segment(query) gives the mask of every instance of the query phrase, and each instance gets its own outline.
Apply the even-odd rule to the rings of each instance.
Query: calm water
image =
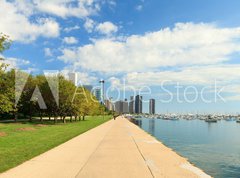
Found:
[[[236,123],[235,121],[218,121],[218,123],[208,123],[204,121],[198,120],[183,120],[173,121],[157,119],[141,119],[137,121],[137,122],[140,127],[154,136],[167,146],[170,147],[181,155],[189,159],[189,161],[196,165],[210,175],[217,178],[240,178],[240,123]]]

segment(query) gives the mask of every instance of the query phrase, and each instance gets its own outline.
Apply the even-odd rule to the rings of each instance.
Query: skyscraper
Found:
[[[101,101],[101,88],[99,87],[95,88],[94,87],[93,94],[100,103]]]
[[[125,99],[125,101],[119,101],[115,102],[115,111],[120,114],[125,114],[129,112],[128,109],[128,103]]]
[[[77,73],[73,72],[69,73],[68,74],[69,79],[76,87],[77,85]]]
[[[124,113],[123,112],[123,101],[118,101],[116,102],[115,103],[115,111],[120,114]]]
[[[129,108],[127,99],[125,99],[123,103],[123,113],[129,113]]]
[[[149,102],[149,114],[155,114],[155,99],[150,99]]]
[[[135,98],[135,113],[137,114],[141,114],[142,112],[142,96],[137,95]]]
[[[132,96],[130,97],[129,106],[129,113],[132,114],[134,113],[134,97]]]

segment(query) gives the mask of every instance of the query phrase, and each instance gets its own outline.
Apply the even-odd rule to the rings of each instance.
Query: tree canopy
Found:
[[[0,119],[6,117],[16,117],[16,115],[23,115],[24,117],[41,116],[39,117],[45,116],[57,118],[57,117],[61,117],[64,122],[67,116],[78,118],[81,116],[85,117],[87,115],[97,115],[102,113],[102,107],[96,100],[89,91],[82,87],[76,87],[73,83],[66,79],[62,75],[52,76],[37,75],[37,76],[30,75],[26,73],[17,71],[14,69],[8,71],[4,65],[4,59],[2,59],[0,70]],[[11,41],[7,35],[0,34],[0,53],[1,53],[10,47]],[[58,85],[54,89],[49,84],[50,79],[52,81],[56,81]],[[20,86],[24,83],[26,84],[21,88]],[[23,81],[27,78],[27,82]]]

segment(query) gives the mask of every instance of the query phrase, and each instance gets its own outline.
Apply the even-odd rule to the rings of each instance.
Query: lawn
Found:
[[[112,116],[105,116],[103,120],[102,116],[94,116],[90,117],[86,117],[86,120],[63,124],[61,123],[55,124],[45,121],[42,125],[35,121],[31,123],[27,122],[23,123],[0,123],[0,172],[3,172],[24,162],[46,151],[63,143],[76,136],[109,120]]]

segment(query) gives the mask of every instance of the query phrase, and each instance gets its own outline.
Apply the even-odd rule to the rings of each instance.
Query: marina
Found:
[[[233,121],[239,123],[240,123],[240,115],[230,115],[212,114],[154,114],[156,115],[143,114],[133,115],[127,114],[126,117],[130,118],[139,119],[143,118],[150,119],[156,119],[169,120],[176,121],[180,119],[185,120],[202,120],[208,122],[215,122],[223,120],[226,121]]]

